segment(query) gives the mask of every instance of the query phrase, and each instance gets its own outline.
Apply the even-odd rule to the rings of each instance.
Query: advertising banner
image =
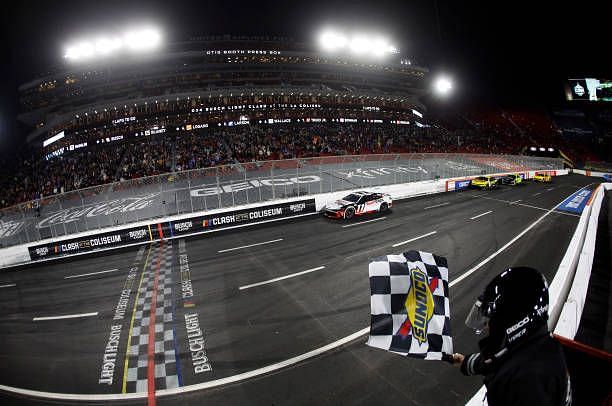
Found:
[[[171,236],[182,235],[228,228],[240,225],[256,223],[272,219],[288,217],[316,212],[315,199],[308,199],[297,201],[270,205],[206,215],[182,220],[178,221],[170,222],[170,228]]]
[[[153,223],[148,225],[64,240],[46,244],[36,245],[28,248],[32,260],[92,251],[109,247],[118,247],[143,242],[166,239],[177,236],[230,228],[246,224],[253,224],[273,219],[284,218],[316,212],[315,199],[306,199],[298,201],[288,202],[246,209],[236,210],[166,222]]]

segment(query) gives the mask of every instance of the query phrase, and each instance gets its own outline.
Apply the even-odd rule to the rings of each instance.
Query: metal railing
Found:
[[[4,247],[113,226],[174,215],[206,211],[278,199],[375,186],[493,173],[531,170],[562,169],[562,160],[524,156],[508,156],[465,154],[379,154],[375,155],[335,156],[243,163],[171,173],[102,185],[51,196],[0,210],[0,245]]]

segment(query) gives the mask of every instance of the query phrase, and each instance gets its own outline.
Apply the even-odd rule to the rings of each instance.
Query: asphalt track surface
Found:
[[[368,258],[415,249],[432,252],[447,257],[449,265],[452,326],[455,351],[467,353],[477,350],[477,337],[462,323],[475,299],[492,277],[509,265],[535,266],[551,281],[577,224],[578,216],[549,210],[592,180],[576,174],[555,178],[552,184],[530,184],[491,191],[454,192],[396,202],[392,212],[344,223],[316,216],[180,240],[35,265],[0,273],[0,385],[57,393],[86,394],[121,394],[128,337],[138,283],[147,269],[159,275],[159,265],[165,263],[173,280],[163,299],[170,299],[174,315],[168,324],[174,335],[174,345],[180,366],[182,387],[232,376],[275,364],[334,342],[369,326],[369,301]],[[367,347],[365,334],[344,345],[285,368],[226,385],[182,394],[157,397],[157,404],[391,404],[395,402],[418,405],[464,404],[482,384],[481,379],[463,377],[456,368],[442,362],[411,359]],[[197,314],[211,371],[196,373],[188,343],[185,315]],[[112,325],[121,325],[111,385],[100,382],[103,359]],[[187,256],[194,297],[182,298],[180,255]],[[123,319],[113,320],[121,292],[134,280]],[[0,392],[5,404],[44,402]],[[544,218],[515,242],[491,258],[498,251],[545,214]],[[457,279],[487,258],[491,260],[464,278]],[[147,397],[133,401],[119,400],[119,404],[147,404]],[[74,318],[42,320],[34,318],[80,315]],[[270,280],[318,268],[323,268],[276,281]],[[69,400],[54,400],[49,404],[71,404]]]

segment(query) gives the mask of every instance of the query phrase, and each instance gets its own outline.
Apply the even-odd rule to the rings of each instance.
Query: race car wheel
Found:
[[[382,203],[380,206],[380,212],[386,212],[388,210],[388,206],[387,203]]]
[[[345,210],[344,214],[344,218],[347,219],[349,219],[353,217],[355,213],[355,209],[353,207],[349,207]]]

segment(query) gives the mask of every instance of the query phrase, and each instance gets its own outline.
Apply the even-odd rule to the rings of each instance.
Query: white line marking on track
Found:
[[[318,267],[299,272],[287,275],[256,283],[242,286],[239,287],[239,290],[242,290],[271,283],[290,278],[321,270],[325,268],[325,266],[320,266]]]
[[[381,217],[375,219],[364,221],[356,223],[344,225],[341,227],[344,228],[351,227],[367,223],[369,223],[386,219],[386,217]]]
[[[65,276],[64,279],[67,279],[76,278],[94,275],[107,273],[114,272],[118,271],[120,269],[112,269],[103,271],[88,273],[76,275]]]
[[[450,204],[450,202],[445,202],[443,203],[431,206],[425,207],[424,206],[424,210],[427,210],[433,208],[440,207]]]
[[[527,207],[535,209],[542,211],[548,211],[548,209],[543,208],[527,204],[524,204],[520,203],[522,204],[517,204],[517,206]],[[565,215],[570,216],[579,217],[581,216],[573,213],[569,213],[556,210],[554,210],[554,213],[557,214]]]
[[[428,233],[411,239],[397,243],[392,245],[392,247],[396,247],[409,243],[428,236],[432,235],[437,233],[437,231],[433,231],[433,232]]]
[[[526,228],[507,243],[488,257],[483,260],[475,266],[467,271],[463,274],[451,282],[448,286],[451,286],[461,281],[479,269],[490,261],[510,246],[524,235],[533,228],[546,217],[555,210],[559,206],[567,199],[563,199],[562,201],[549,210]]]
[[[263,245],[281,241],[284,240],[282,238],[263,242],[259,243],[250,244],[248,245],[231,248],[222,250],[219,250],[218,253],[222,253],[241,249],[248,248],[255,246]]]
[[[542,194],[542,192],[538,192],[538,193],[533,194],[533,196],[537,196],[541,194]]]
[[[183,393],[187,393],[224,385],[241,381],[265,374],[294,365],[349,343],[367,334],[370,330],[370,325],[362,329],[331,343],[308,352],[283,361],[247,372],[198,384],[169,389],[157,390],[155,396],[168,396]],[[49,399],[95,401],[138,399],[148,398],[147,392],[119,394],[76,394],[45,392],[13,387],[0,384],[0,390],[23,395]],[[491,256],[489,260],[493,258],[525,234],[562,203],[559,203],[533,223],[507,244]],[[457,284],[484,265],[484,261],[449,283],[450,288]]]
[[[50,320],[67,319],[76,318],[89,317],[98,315],[98,312],[93,312],[91,313],[75,314],[71,315],[51,316],[39,317],[35,317],[34,316],[33,321],[43,321]]]
[[[523,203],[517,203],[514,205],[518,206],[527,207],[535,209],[542,211],[548,211],[549,209],[544,208],[527,204]],[[563,212],[562,211],[554,210],[553,212],[556,214],[566,215],[569,216],[579,217],[581,216],[576,214]],[[498,199],[487,197],[481,197],[484,199],[496,201],[501,202],[510,203],[509,201]]]
[[[554,187],[553,188],[549,188],[545,190],[547,191],[551,191],[555,189]]]
[[[493,212],[492,210],[485,212],[480,214],[473,217],[470,217],[470,220],[473,220],[483,216],[489,214]]]
[[[4,285],[0,285],[0,289],[1,288],[13,287],[17,285],[15,284],[6,284]]]
[[[521,199],[514,201],[508,204],[512,205],[522,201]]]

